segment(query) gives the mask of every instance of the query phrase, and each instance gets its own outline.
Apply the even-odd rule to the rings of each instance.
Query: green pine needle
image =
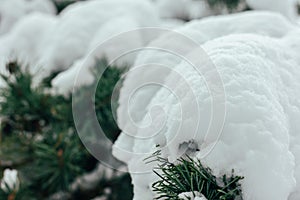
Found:
[[[233,200],[237,198],[242,196],[242,190],[241,192],[240,181],[244,178],[239,176],[234,176],[233,171],[230,177],[225,174],[222,178],[218,178],[212,174],[212,170],[207,167],[204,167],[200,161],[200,160],[195,161],[187,155],[186,158],[182,158],[178,159],[178,164],[174,164],[164,159],[158,158],[159,165],[153,172],[160,178],[157,182],[153,183],[152,188],[154,192],[158,195],[155,199],[162,199],[166,198],[172,200],[179,200],[178,195],[185,192],[192,192],[197,191],[204,195],[208,200]],[[224,183],[219,184],[220,180]]]

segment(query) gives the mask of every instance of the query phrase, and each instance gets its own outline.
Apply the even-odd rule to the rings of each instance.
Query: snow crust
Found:
[[[133,68],[126,77],[120,96],[118,114],[118,122],[123,132],[114,145],[113,154],[119,159],[127,163],[134,185],[134,199],[153,199],[154,195],[151,191],[151,185],[157,178],[151,170],[155,163],[145,164],[144,158],[161,149],[161,156],[175,162],[176,158],[187,153],[196,158],[201,158],[202,162],[213,170],[214,174],[219,176],[234,169],[236,174],[246,177],[242,182],[243,197],[247,200],[253,199],[260,200],[270,199],[277,200],[289,199],[295,200],[300,198],[300,127],[298,122],[300,115],[300,70],[300,28],[278,14],[266,12],[249,12],[227,16],[214,17],[189,23],[176,31],[193,39],[199,46],[178,39],[178,34],[167,34],[150,43],[149,46],[161,47],[177,53],[176,55],[160,51],[146,51],[139,54]],[[221,119],[224,113],[225,118],[220,137],[216,140],[216,131],[210,127],[211,119]],[[196,62],[203,70],[201,75],[191,64],[180,56],[196,59]],[[221,79],[224,90],[225,102],[222,102],[222,88],[218,88],[216,72]],[[216,89],[214,99],[210,88]],[[222,104],[226,108],[222,114]],[[160,84],[155,84],[148,86],[150,82]],[[217,104],[213,104],[216,97]],[[214,107],[215,111],[210,110]]]

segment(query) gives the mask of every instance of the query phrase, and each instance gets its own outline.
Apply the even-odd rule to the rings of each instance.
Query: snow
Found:
[[[90,68],[95,64],[95,58],[98,59],[105,57],[110,61],[114,60],[119,56],[127,52],[127,50],[141,47],[150,41],[154,36],[152,35],[142,34],[142,30],[138,30],[140,28],[158,26],[159,22],[158,15],[150,3],[142,1],[124,0],[108,1],[93,1],[94,4],[90,3],[90,8],[85,10],[92,16],[87,25],[91,28],[96,28],[95,30],[87,31],[85,38],[78,39],[78,49],[83,50],[72,58],[68,64],[72,64],[70,62],[79,58],[69,69],[61,73],[54,79],[52,83],[59,93],[67,94],[71,92],[74,86],[76,87],[81,85],[90,83],[93,81],[93,77],[90,72]],[[134,61],[135,55],[126,55],[115,63],[121,66],[129,65]],[[70,49],[74,49],[74,42],[70,43],[66,48]],[[65,60],[65,57],[73,57],[68,55],[61,55],[62,60]],[[91,15],[91,10],[94,10],[94,13],[101,16]],[[81,15],[77,16],[82,20],[88,20],[81,17]],[[61,48],[55,47],[53,51],[54,52]],[[130,33],[125,33],[131,30],[137,30]],[[114,10],[113,11],[108,8],[114,6]],[[62,40],[68,36],[60,36]],[[76,76],[80,70],[80,76],[76,78],[76,77]],[[82,12],[83,12],[83,8],[77,8]],[[70,34],[74,32],[70,27]],[[98,25],[91,23],[94,20]],[[99,12],[99,8],[103,10],[103,12]],[[54,42],[59,45],[61,43]],[[146,14],[147,18],[144,17]]]
[[[235,33],[253,33],[261,35],[266,35],[274,37],[282,37],[286,32],[294,27],[285,18],[278,14],[266,12],[243,12],[245,13],[206,18],[202,20],[195,20],[176,30],[178,32],[195,40],[196,44],[179,35],[172,32],[161,37],[150,43],[149,46],[152,46],[173,51],[181,55],[184,55],[197,45],[218,37]],[[160,72],[156,71],[154,67],[144,67],[140,70],[139,66],[140,66],[150,63],[157,63],[168,66],[175,66],[182,60],[168,53],[143,51],[138,56],[130,72],[124,82],[124,86],[121,90],[120,99],[120,105],[118,109],[118,125],[123,129],[125,129],[126,124],[129,115],[138,115],[137,118],[140,119],[145,114],[143,110],[157,91],[155,88],[148,88],[140,97],[136,93],[134,98],[130,99],[132,103],[131,107],[134,112],[128,109],[127,104],[123,103],[128,101],[129,96],[137,85],[142,85],[143,83],[152,81],[156,82],[162,80],[171,71],[166,69],[164,74],[159,67]],[[265,23],[271,19],[274,23]],[[135,119],[137,117],[131,116]]]
[[[195,199],[193,200],[208,200],[204,197],[195,197]]]
[[[52,14],[54,15],[56,12],[55,6],[53,5],[52,1],[48,0],[30,0],[32,1],[24,0],[1,0],[0,7],[0,35],[8,32],[18,20],[29,14],[34,12],[38,12]]]
[[[157,0],[154,1],[159,12],[162,18],[172,18],[184,20],[189,20],[203,18],[209,16],[223,14],[228,14],[228,10],[226,8],[218,7],[212,8],[208,5],[206,0],[200,0],[196,1],[190,0]],[[297,16],[296,4],[300,1],[296,0],[246,0],[241,2],[234,12],[238,12],[243,11],[246,7],[247,4],[251,9],[256,10],[267,10],[277,12],[282,14],[292,20],[295,20]]]
[[[295,0],[283,0],[285,1],[279,0],[246,0],[246,1],[250,8],[257,10],[268,10],[278,12],[293,20],[295,20],[297,16],[297,11],[296,7],[297,1]]]
[[[0,39],[1,46],[0,50],[1,61],[7,61],[15,59],[22,62],[31,65],[30,69],[33,73],[37,69],[40,62],[40,59],[44,54],[43,50],[47,48],[45,39],[50,31],[56,23],[56,19],[54,16],[41,13],[34,13],[29,15],[23,19],[19,20],[9,33],[4,35]],[[4,65],[6,63],[1,63],[1,69],[3,72],[5,68]]]
[[[116,31],[112,34],[118,34],[120,30],[127,28],[125,23],[122,25],[126,28],[120,27],[122,24],[114,24],[108,21],[125,18],[129,18],[142,27],[156,25],[154,12],[151,7],[151,5],[143,1],[139,2],[132,0],[111,0],[113,1],[106,0],[102,1],[96,1],[80,2],[72,5],[61,13],[61,19],[54,32],[49,43],[54,43],[49,49],[49,53],[46,53],[48,59],[56,65],[63,65],[67,67],[73,63],[73,61],[82,57],[89,51],[90,42],[95,43],[94,37],[97,37],[97,33],[103,34],[101,30],[102,25],[106,30],[110,24],[110,29],[116,28]],[[99,43],[107,39],[108,35],[104,35],[98,42]],[[59,50],[66,53],[58,55]],[[146,15],[150,17],[146,19],[142,17]],[[104,34],[111,33],[114,30],[108,30],[109,32]],[[67,42],[65,38],[69,38]],[[70,55],[66,54],[68,51]],[[66,60],[67,57],[70,60]]]
[[[38,80],[52,72],[64,70],[51,82],[58,93],[69,94],[74,88],[94,81],[90,71],[96,60],[104,57],[121,67],[131,66],[121,90],[118,112],[118,125],[122,129],[122,133],[114,145],[113,154],[119,159],[127,163],[134,186],[135,199],[153,199],[151,185],[157,178],[152,172],[155,163],[145,165],[144,158],[158,149],[162,151],[162,156],[173,162],[181,155],[187,153],[197,158],[212,169],[215,175],[219,176],[234,169],[237,174],[245,177],[242,183],[244,199],[300,200],[300,128],[298,124],[300,116],[300,73],[298,69],[300,64],[300,29],[287,19],[296,19],[295,1],[246,0],[250,7],[259,10],[270,10],[276,12],[246,12],[238,14],[206,18],[189,22],[183,25],[184,20],[204,17],[214,14],[203,1],[183,0],[158,0],[153,5],[150,1],[122,0],[93,0],[76,3],[68,7],[56,16],[56,11],[50,0],[0,0],[0,70],[4,73],[6,61],[16,59],[29,66],[32,73],[37,73]],[[164,35],[158,36],[157,32],[150,33],[139,28],[158,27],[176,28],[175,32],[163,29]],[[127,54],[129,50],[142,48],[146,45],[157,49],[145,49],[135,53]],[[201,74],[191,65],[200,66]],[[218,128],[223,131],[219,136]]]
[[[54,16],[55,10],[51,2],[47,0],[33,0],[29,1],[21,0],[2,0],[3,4],[0,5],[1,21],[0,31],[4,26],[5,31],[0,40],[2,44],[0,48],[0,71],[6,71],[4,66],[7,60],[17,59],[29,66],[31,71],[38,74],[37,81],[52,72],[67,70],[53,80],[53,84],[59,93],[68,94],[71,90],[74,84],[75,77],[80,68],[82,68],[81,74],[75,82],[75,87],[92,82],[93,78],[89,72],[91,67],[94,63],[94,59],[106,56],[110,61],[118,55],[123,54],[127,48],[140,47],[149,42],[155,36],[146,36],[140,32],[131,37],[121,39],[112,43],[101,49],[96,47],[108,39],[119,34],[126,31],[143,27],[150,27],[157,26],[171,28],[178,27],[183,24],[182,20],[173,18],[187,17],[192,19],[209,15],[211,14],[202,12],[209,10],[203,1],[179,0],[178,4],[168,0],[155,1],[155,5],[149,1],[121,0],[104,0],[100,1],[94,0],[75,3],[68,7],[58,16]],[[135,54],[119,59],[116,63],[120,65],[129,65],[135,60]],[[275,35],[280,28],[272,25],[272,23],[261,23],[260,26],[269,26],[273,27]],[[159,19],[158,11],[163,19]],[[11,10],[17,10],[14,12],[7,12]],[[34,11],[45,12],[43,13],[37,13]],[[233,31],[228,27],[228,32]],[[196,12],[201,11],[199,16]],[[213,35],[208,37],[214,37],[214,32]]]
[[[193,19],[205,17],[213,14],[213,13],[210,8],[205,1],[201,0],[200,1],[186,0],[157,0],[156,3],[157,8],[162,18],[175,18],[184,20],[188,20]]]
[[[153,194],[150,189],[152,183],[158,178],[150,171],[154,164],[146,165],[143,159],[160,149],[163,157],[173,161],[185,152],[199,159],[206,165],[211,168],[216,177],[235,169],[235,174],[246,177],[242,182],[243,196],[245,200],[255,199],[260,200],[270,199],[277,200],[287,199],[295,200],[300,198],[300,138],[299,134],[300,128],[297,122],[300,116],[300,79],[300,73],[298,69],[300,64],[300,29],[278,14],[266,12],[250,12],[227,16],[214,17],[189,23],[176,31],[190,37],[195,43],[189,43],[175,33],[169,33],[150,43],[149,46],[160,47],[176,53],[176,55],[160,51],[144,51],[138,55],[135,65],[127,75],[120,96],[118,114],[118,123],[123,131],[113,147],[113,154],[119,159],[127,163],[134,185],[134,199],[153,199]],[[194,68],[191,64],[197,63],[198,68]],[[187,61],[177,55],[186,57]]]
[[[182,200],[207,200],[202,194],[196,191],[192,192],[185,192],[178,195],[178,197]]]
[[[4,71],[4,61],[17,59],[29,65],[32,72],[38,74],[39,79],[47,75],[52,72],[65,70],[72,66],[70,70],[63,73],[54,81],[54,85],[63,91],[68,91],[73,85],[76,73],[76,67],[80,66],[83,61],[87,60],[85,64],[93,64],[93,58],[87,56],[97,45],[102,43],[111,37],[122,32],[143,27],[154,26],[158,26],[159,22],[158,16],[151,3],[146,1],[124,0],[101,0],[103,1],[91,0],[93,1],[78,2],[69,6],[57,16],[35,13],[29,15],[18,21],[11,31],[0,38],[0,42],[4,44],[0,48],[1,65],[1,70]],[[101,49],[94,53],[97,58],[104,56],[111,58],[117,55],[129,46],[138,46],[142,43],[146,43],[152,36],[138,34],[136,38],[123,38],[116,48],[117,43],[107,44],[106,49]],[[84,78],[78,82],[92,81],[89,71],[88,66],[84,66],[85,73],[81,75]]]
[[[3,179],[1,181],[0,187],[3,191],[7,192],[14,191],[18,191],[20,186],[20,182],[18,176],[18,171],[14,169],[6,169],[4,170]]]

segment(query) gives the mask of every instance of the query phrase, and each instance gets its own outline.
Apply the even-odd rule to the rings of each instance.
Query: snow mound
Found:
[[[56,9],[52,1],[48,0],[29,0],[31,1],[25,0],[1,0],[0,7],[0,35],[6,33],[12,28],[15,23],[26,15],[27,15],[34,12],[39,12],[43,13],[54,14],[56,13]]]
[[[125,31],[142,27],[157,26],[159,23],[159,18],[151,3],[146,1],[124,0],[103,0],[101,1],[93,0],[91,1],[78,2],[69,6],[57,16],[35,13],[25,17],[17,23],[11,31],[0,38],[0,42],[6,45],[1,45],[0,50],[0,57],[5,61],[13,59],[17,59],[28,64],[33,72],[38,72],[38,75],[45,76],[52,72],[64,70],[68,69],[72,64],[76,68],[97,45],[113,36]],[[119,45],[111,44],[95,53],[97,57],[107,56],[109,59],[120,52],[129,45],[135,45],[147,42],[152,36],[138,34],[136,38],[127,38],[128,40],[123,39]],[[71,68],[70,72],[66,72],[62,74],[54,81],[54,85],[65,91],[64,87],[69,87],[67,83],[74,84],[71,80],[75,78],[71,71],[77,71]],[[81,76],[87,76],[82,82],[86,79],[90,81],[89,72],[85,74]],[[4,69],[3,63],[1,63],[1,70]],[[86,61],[92,65],[92,61]]]
[[[185,55],[193,48],[197,47],[197,44],[202,44],[212,39],[236,33],[251,33],[279,38],[284,36],[288,30],[294,29],[294,26],[287,21],[282,15],[274,13],[257,11],[255,12],[247,12],[224,16],[209,17],[201,20],[194,20],[177,29],[175,33],[171,32],[168,34],[162,36],[150,43],[149,46],[152,46],[173,51],[181,55]],[[131,124],[130,123],[128,114],[136,120],[141,120],[145,113],[145,110],[143,110],[157,91],[157,87],[144,89],[145,92],[140,96],[137,93],[131,100],[133,101],[129,110],[128,105],[124,102],[127,102],[131,93],[135,87],[150,80],[155,81],[161,80],[167,75],[167,71],[163,73],[152,67],[143,68],[143,74],[138,68],[140,66],[151,63],[157,63],[168,66],[175,66],[182,60],[177,57],[166,52],[166,53],[158,51],[143,51],[138,56],[130,72],[126,76],[120,96],[118,112],[118,124],[122,130],[123,129]],[[195,42],[188,41],[183,37],[176,34],[177,32],[185,36],[192,38]],[[273,23],[268,23],[266,22],[273,21]],[[127,121],[129,125],[126,125]]]
[[[0,54],[1,60],[6,62],[11,60],[16,59],[21,62],[30,65],[30,70],[34,71],[37,70],[40,59],[43,55],[43,51],[48,45],[46,40],[45,40],[49,32],[53,28],[57,21],[55,16],[45,14],[41,13],[34,13],[17,22],[10,32],[0,37],[0,41],[1,45],[0,50]],[[3,72],[5,63],[1,63],[1,69]]]
[[[129,24],[133,27],[132,20],[140,27],[155,26],[158,20],[153,9],[149,3],[141,1],[127,0],[104,0],[102,1],[94,1],[80,2],[72,5],[62,12],[60,18],[59,22],[51,36],[49,43],[52,44],[46,51],[45,55],[45,60],[50,60],[52,65],[68,67],[68,66],[72,64],[74,60],[79,59],[90,51],[91,42],[96,43],[100,43],[112,36],[112,35],[117,34],[127,29],[127,24],[121,24],[120,20],[124,18],[130,19]],[[111,35],[104,35],[108,33],[101,32],[101,27],[104,27]],[[144,17],[145,15],[149,17],[146,20]],[[95,41],[95,36],[100,41]],[[97,34],[104,34],[98,37]],[[113,23],[117,21],[117,25]]]
[[[86,9],[81,8],[71,7],[72,11],[88,12],[90,18],[88,19],[77,14],[79,20],[84,21],[88,21],[88,23],[76,23],[75,27],[72,25],[68,30],[68,34],[72,35],[73,40],[76,39],[78,45],[72,41],[68,44],[62,41],[69,35],[56,34],[60,38],[54,42],[59,46],[53,46],[54,57],[57,55],[57,49],[71,49],[73,50],[68,52],[73,55],[60,55],[61,60],[68,61],[67,66],[75,60],[77,61],[67,70],[61,73],[54,79],[52,83],[59,93],[70,93],[74,85],[78,86],[89,83],[93,81],[93,77],[90,72],[90,67],[94,66],[95,60],[105,57],[110,61],[114,61],[119,56],[125,53],[129,49],[137,48],[146,44],[156,36],[144,34],[137,29],[141,28],[152,27],[160,25],[158,15],[150,3],[146,1],[122,0],[108,0],[106,1],[92,1],[85,7],[90,6]],[[115,63],[121,66],[130,64],[134,61],[135,55],[125,56],[117,61]],[[82,31],[78,33],[78,39],[74,38],[74,29],[79,30],[83,29],[88,30],[83,35]],[[132,30],[138,30],[131,34],[127,34],[125,33]],[[51,54],[50,52],[47,57],[53,61]],[[70,16],[70,21],[75,22],[74,17]],[[67,10],[65,15],[70,15],[70,11]],[[78,50],[78,54],[74,53],[74,49]],[[76,78],[76,77],[80,69],[80,76]],[[82,26],[83,24],[87,27],[76,27],[77,26]],[[100,8],[103,12],[98,12]],[[61,27],[65,29],[63,24]],[[61,40],[61,42],[56,41]]]
[[[185,153],[200,159],[218,176],[235,169],[235,173],[245,177],[242,183],[243,196],[245,200],[255,199],[260,200],[270,199],[279,200],[286,199],[295,200],[300,198],[300,128],[297,120],[300,116],[300,73],[299,69],[300,29],[276,13],[251,12],[219,17],[192,22],[177,31],[191,38],[193,42],[187,43],[176,34],[165,34],[148,45],[167,49],[174,54],[163,51],[144,51],[138,57],[134,66],[126,77],[121,93],[119,102],[118,119],[122,132],[113,148],[114,156],[127,163],[134,185],[134,199],[153,199],[151,184],[158,178],[150,171],[154,164],[146,165],[143,159],[157,150],[161,150],[162,156],[172,161]]]

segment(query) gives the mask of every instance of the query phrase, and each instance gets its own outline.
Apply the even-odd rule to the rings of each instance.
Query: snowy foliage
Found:
[[[124,52],[128,47],[138,47],[150,41],[152,37],[146,36],[141,33],[125,38],[121,38],[117,41],[93,52],[93,55],[88,56],[91,51],[95,49],[98,45],[110,38],[122,32],[142,27],[151,27],[156,26],[173,28],[179,26],[183,23],[180,19],[186,20],[203,17],[215,14],[204,1],[179,0],[175,3],[169,0],[160,0],[152,2],[147,0],[142,1],[128,0],[106,0],[100,1],[94,0],[82,2],[78,2],[68,7],[61,13],[57,16],[53,16],[55,9],[52,3],[47,0],[34,0],[30,1],[20,0],[2,0],[0,7],[1,22],[0,29],[0,34],[10,30],[9,34],[3,34],[0,40],[1,45],[0,50],[0,69],[3,73],[5,64],[9,60],[18,60],[31,66],[31,71],[35,73],[38,71],[40,76],[46,76],[52,72],[70,69],[63,73],[52,82],[60,93],[68,93],[74,83],[75,75],[82,65],[84,69],[76,83],[79,85],[90,83],[92,78],[87,72],[89,67],[94,64],[94,57],[99,58],[105,56],[112,59]],[[282,3],[285,2],[268,4],[267,0],[253,3],[249,0],[249,5],[255,9],[269,9],[280,12],[290,17],[294,14],[292,4]],[[133,63],[134,57],[127,57],[120,61],[129,64]],[[269,7],[265,5],[271,5],[275,8]],[[38,10],[40,13],[33,12]]]
[[[30,87],[17,78],[12,80],[23,87],[6,87],[1,97],[2,105],[14,105],[2,110],[3,115],[25,116],[31,118],[30,113],[52,114],[52,107],[64,103],[60,98],[50,104],[41,104],[54,93],[69,96],[74,86],[78,88],[87,88],[97,80],[91,72],[99,59],[106,58],[105,66],[122,66],[122,69],[113,69],[110,77],[106,80],[102,90],[96,94],[96,99],[106,99],[110,94],[102,91],[111,91],[124,68],[130,68],[121,91],[117,113],[117,120],[122,132],[114,145],[113,154],[128,165],[134,187],[134,200],[151,200],[155,195],[150,186],[159,180],[152,171],[157,163],[145,164],[144,158],[156,151],[161,151],[163,157],[172,163],[176,163],[178,158],[185,154],[200,159],[203,164],[212,170],[215,177],[230,173],[233,168],[238,176],[246,177],[241,182],[244,200],[300,200],[300,129],[299,125],[300,111],[300,54],[300,19],[297,15],[296,0],[236,0],[231,2],[241,2],[233,12],[249,9],[265,11],[253,11],[230,15],[207,17],[212,15],[227,14],[230,10],[209,5],[208,0],[93,0],[76,2],[58,14],[53,2],[49,0],[0,0],[0,72],[5,74],[6,80],[14,77],[7,73],[6,63],[16,60],[29,70],[28,76],[34,76],[34,80],[30,79]],[[44,77],[60,72],[52,81],[52,87],[37,98],[30,90],[38,89]],[[220,118],[223,106],[225,119],[220,137],[216,139],[215,129],[210,129],[211,119]],[[119,133],[118,126],[111,124],[114,120],[110,113],[101,111],[97,117],[102,119],[111,131]],[[174,28],[175,32],[167,31],[161,35],[157,32],[150,34],[140,29],[145,27]],[[43,180],[50,180],[57,170],[56,165],[52,170],[42,157],[36,156],[44,164],[41,170],[49,169]],[[70,148],[65,151],[55,149],[47,160],[50,164],[57,156],[62,157],[55,151],[62,152],[82,151],[69,142]],[[62,126],[68,124],[72,116],[68,106],[67,115],[59,119]],[[205,70],[200,76],[188,60],[192,59]],[[127,49],[138,49],[147,45],[161,50],[146,49],[127,55]],[[108,107],[112,102],[99,100],[94,106]],[[23,101],[17,96],[21,88],[21,94],[28,93],[28,101]],[[210,89],[216,89],[218,102],[214,102]],[[62,188],[67,188],[77,172],[73,173]],[[48,149],[52,150],[53,143],[46,147],[41,145],[41,154]],[[2,188],[12,185],[4,178],[1,183]],[[56,191],[60,184],[53,184],[54,189],[46,185],[49,191]],[[15,179],[15,190],[19,187],[15,171]],[[223,88],[225,101],[221,101],[223,97],[220,93]],[[58,125],[56,120],[48,124]],[[221,81],[224,88],[217,87]],[[34,123],[30,121],[29,128],[33,127]],[[184,196],[191,194],[181,191]],[[195,199],[203,199],[200,194]],[[214,80],[207,83],[206,78]],[[76,160],[74,166],[80,167]],[[67,168],[63,171],[73,172]],[[65,110],[57,108],[65,114]]]
[[[214,133],[208,132],[211,115],[212,100],[205,81],[191,65],[176,56],[163,52],[143,52],[138,56],[135,65],[154,63],[168,66],[170,70],[165,72],[153,65],[148,66],[141,71],[137,69],[127,75],[120,97],[120,106],[118,112],[118,121],[123,132],[116,142],[114,148],[114,155],[127,163],[132,174],[135,195],[134,199],[152,199],[153,195],[149,187],[156,179],[153,173],[140,175],[135,173],[150,167],[144,165],[142,157],[161,148],[165,158],[174,161],[182,154],[181,150],[182,144],[190,148],[193,155],[202,159],[203,163],[211,168],[217,176],[223,173],[231,173],[227,170],[235,169],[236,174],[246,177],[242,183],[243,196],[245,200],[253,199],[260,200],[270,199],[277,200],[287,199],[295,200],[300,198],[300,155],[299,146],[300,140],[297,120],[300,116],[299,90],[300,86],[300,73],[298,69],[300,64],[300,29],[281,16],[273,13],[255,12],[210,18],[198,21],[194,21],[178,29],[178,32],[188,36],[201,45],[209,58],[214,64],[222,80],[226,96],[226,119],[221,136],[212,151],[206,156],[202,155],[211,148],[215,139]],[[188,57],[198,52],[197,46],[180,44],[176,38],[176,34],[163,35],[148,46],[158,44],[163,47]],[[167,88],[155,86],[143,87],[138,91],[132,90],[150,81],[159,82],[171,87],[171,93]],[[197,62],[208,68],[203,76],[213,77],[213,69],[199,56]],[[179,101],[172,93],[179,95]],[[193,107],[198,102],[197,110]],[[197,122],[199,126],[195,135]],[[155,130],[159,131],[153,136]],[[200,152],[195,151],[199,147]]]

